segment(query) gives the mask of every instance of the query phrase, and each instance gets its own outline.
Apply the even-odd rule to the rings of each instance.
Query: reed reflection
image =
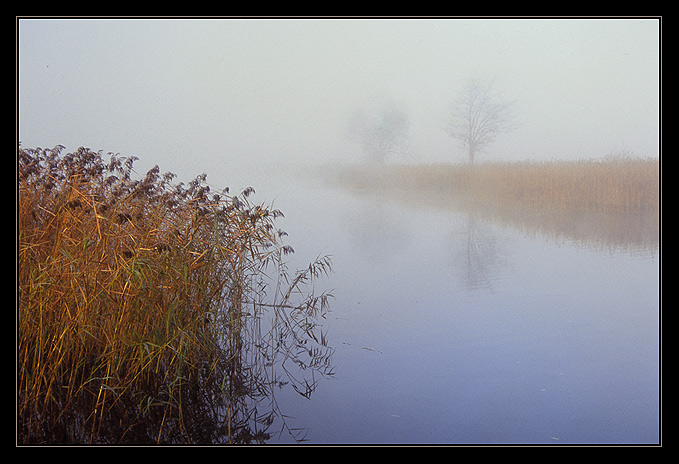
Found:
[[[613,159],[601,162],[491,164],[484,166],[364,166],[335,169],[336,174],[329,182],[360,196],[368,196],[406,208],[430,208],[444,212],[453,211],[474,215],[469,227],[475,228],[479,221],[494,222],[517,229],[529,235],[538,234],[559,240],[564,239],[588,247],[635,253],[654,253],[658,251],[660,233],[659,164],[656,160],[641,160]]]
[[[371,227],[351,227],[355,240],[369,256],[379,252],[390,253],[407,245],[409,229],[405,225],[414,218],[413,212],[423,208],[446,212],[461,213],[465,218],[464,233],[454,236],[451,262],[465,286],[470,289],[490,289],[500,269],[506,262],[497,238],[492,235],[493,225],[512,228],[530,236],[537,234],[557,241],[565,239],[582,247],[641,255],[657,253],[659,242],[659,211],[657,178],[657,163],[650,161],[609,160],[601,163],[556,163],[552,165],[427,166],[358,166],[335,170],[330,183],[370,201],[357,210],[362,214],[360,219],[351,218],[353,224],[360,223]],[[370,213],[370,205],[377,210],[375,215]],[[397,220],[398,216],[411,218],[404,221]]]
[[[321,257],[293,275],[287,269],[285,257],[293,249],[280,240],[286,234],[273,225],[282,212],[251,202],[252,187],[232,196],[227,188],[214,194],[201,175],[188,184],[172,184],[172,173],[161,174],[157,166],[136,180],[133,165],[136,159],[113,156],[105,163],[103,155],[84,148],[62,156],[60,145],[53,150],[33,149],[19,150],[17,296],[17,442],[24,444],[129,444],[250,443],[267,441],[274,423],[297,440],[305,438],[300,427],[289,427],[275,400],[276,389],[287,386],[309,398],[321,376],[332,375],[332,352],[319,321],[327,313],[330,294],[313,291],[317,281],[330,273],[330,258]]]

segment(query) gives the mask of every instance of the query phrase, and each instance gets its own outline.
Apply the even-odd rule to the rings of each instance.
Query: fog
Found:
[[[285,259],[289,270],[304,269],[319,256],[332,255],[332,272],[315,290],[332,290],[331,314],[321,323],[333,349],[334,380],[320,383],[310,402],[289,387],[276,389],[276,404],[296,428],[309,427],[310,443],[519,443],[524,444],[657,443],[659,439],[659,241],[657,214],[605,214],[577,210],[505,209],[453,197],[446,183],[438,192],[430,176],[398,192],[394,182],[374,182],[386,169],[347,170],[333,182],[296,173],[320,174],[317,168],[367,160],[362,146],[348,136],[358,110],[379,108],[383,102],[409,116],[409,133],[402,150],[388,155],[385,163],[466,163],[466,150],[444,130],[456,95],[470,78],[488,80],[503,99],[513,104],[516,127],[478,152],[474,162],[597,159],[614,153],[659,158],[660,134],[660,21],[656,19],[262,19],[70,19],[19,19],[17,23],[17,136],[23,148],[64,146],[68,152],[81,147],[139,157],[134,170],[142,175],[156,164],[184,183],[203,173],[215,191],[228,186],[233,194],[253,185],[256,199],[283,211],[286,217],[278,221],[296,252]],[[414,178],[415,169],[392,168]],[[366,172],[363,180],[346,173]]]
[[[660,25],[658,19],[350,19],[170,19],[23,19],[18,20],[18,137],[23,147],[52,147],[60,143],[72,151],[80,146],[139,157],[138,170],[159,164],[162,170],[178,173],[183,180],[204,172],[216,183],[229,182],[227,172],[242,174],[253,166],[285,162],[312,164],[362,160],[361,147],[347,140],[346,127],[353,111],[372,100],[388,100],[401,106],[410,116],[408,149],[388,162],[463,162],[464,150],[444,130],[450,103],[463,82],[472,77],[491,79],[502,96],[514,102],[518,128],[487,147],[477,160],[571,159],[594,158],[621,151],[641,156],[659,156],[659,61]]]

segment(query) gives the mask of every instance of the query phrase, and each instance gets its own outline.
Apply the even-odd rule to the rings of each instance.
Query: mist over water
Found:
[[[465,162],[465,150],[443,130],[450,103],[460,85],[470,77],[490,78],[503,96],[516,103],[517,129],[500,137],[479,155],[478,161],[569,160],[596,158],[622,152],[644,157],[659,157],[659,20],[640,18],[620,20],[53,20],[18,20],[18,136],[23,147],[79,146],[136,157],[139,176],[156,164],[185,182],[204,172],[214,189],[254,187],[253,203],[271,203],[285,214],[277,223],[296,252],[288,257],[290,269],[303,268],[319,256],[332,254],[333,272],[323,283],[333,290],[330,315],[324,323],[334,354],[335,378],[321,380],[310,401],[283,387],[276,400],[293,427],[307,427],[309,443],[546,443],[659,443],[659,223],[633,214],[517,215],[452,203],[447,196],[357,189],[338,181],[339,167],[366,163],[361,147],[346,136],[355,111],[375,101],[390,101],[410,117],[407,148],[386,158],[386,166]],[[292,441],[284,434],[270,443]]]
[[[659,296],[658,244],[619,239],[614,235],[591,234],[574,238],[547,225],[509,223],[479,211],[439,207],[359,192],[313,183],[292,198],[311,195],[324,205],[291,228],[291,237],[304,236],[305,248],[332,248],[335,267],[331,281],[335,297],[327,324],[335,350],[336,378],[321,385],[310,403],[289,398],[299,422],[308,426],[311,443],[654,443],[658,442]],[[309,227],[321,210],[329,212],[320,225]]]

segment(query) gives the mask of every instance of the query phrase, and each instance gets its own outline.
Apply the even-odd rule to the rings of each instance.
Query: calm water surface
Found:
[[[335,290],[331,311],[324,323],[334,349],[335,377],[320,381],[310,400],[282,388],[276,399],[292,427],[306,427],[308,444],[408,443],[467,444],[659,443],[659,245],[583,235],[572,238],[546,228],[528,227],[476,211],[427,205],[427,199],[365,194],[317,181],[284,181],[266,188],[277,194],[275,205],[287,215],[279,225],[289,233],[288,241],[296,250],[289,267],[303,267],[319,255],[333,254],[334,273],[322,283]],[[271,443],[291,442],[288,435],[272,438]]]

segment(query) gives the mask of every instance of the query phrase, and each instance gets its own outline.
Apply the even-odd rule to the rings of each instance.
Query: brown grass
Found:
[[[304,294],[304,284],[329,270],[329,259],[320,259],[295,279],[286,279],[282,257],[293,250],[279,241],[282,234],[273,224],[280,211],[247,202],[251,188],[238,195],[211,192],[202,175],[187,185],[171,185],[173,174],[161,174],[157,166],[140,179],[132,179],[134,158],[111,156],[107,163],[101,154],[83,148],[61,157],[62,146],[51,150],[20,150],[18,155],[17,262],[17,402],[19,443],[176,443],[262,440],[254,430],[244,398],[265,387],[259,362],[264,355],[272,358],[271,340],[285,341],[292,346],[319,339],[314,319],[325,311],[329,295]],[[266,273],[272,268],[279,273],[278,283],[291,282],[288,291],[278,291],[265,307]],[[262,334],[258,318],[266,308],[287,325],[270,326]],[[292,294],[303,294],[300,305],[292,301]],[[255,345],[262,351],[256,357],[250,350]]]
[[[619,157],[597,161],[489,163],[474,165],[384,166],[349,168],[340,174],[341,181],[346,185],[364,189],[396,189],[409,191],[413,194],[429,195],[433,198],[456,200],[461,198],[500,207],[512,207],[611,212],[646,212],[658,209],[660,198],[659,163],[657,159],[639,159]]]

